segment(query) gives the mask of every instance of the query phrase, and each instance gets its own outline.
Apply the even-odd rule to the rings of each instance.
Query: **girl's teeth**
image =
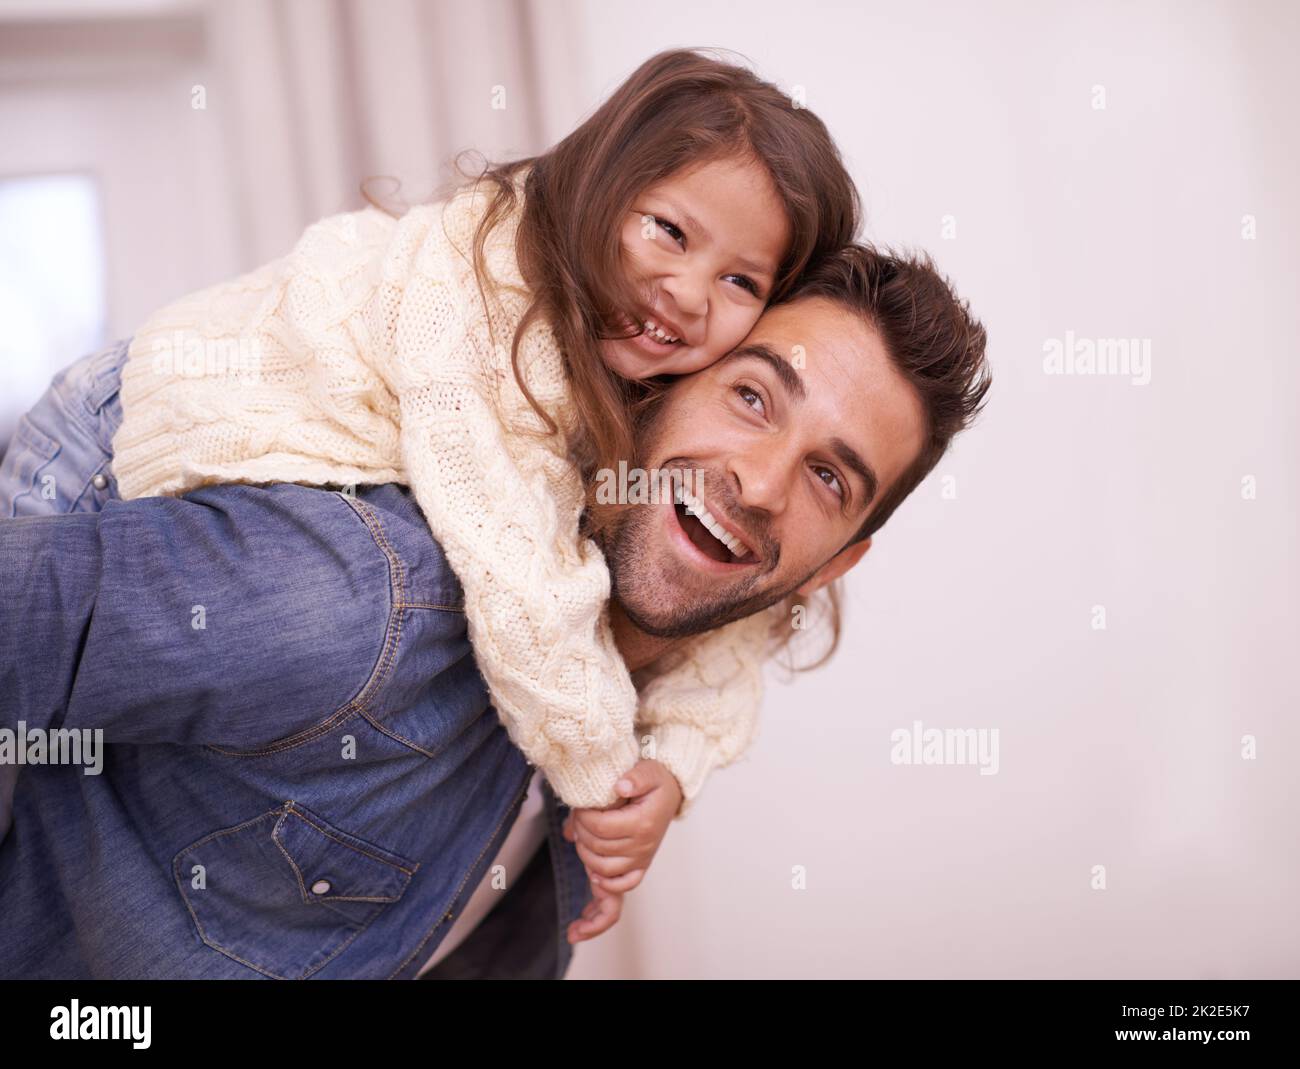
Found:
[[[653,320],[646,320],[644,324],[647,333],[651,335],[654,339],[664,344],[673,344],[680,340],[676,337],[668,334],[658,327]]]

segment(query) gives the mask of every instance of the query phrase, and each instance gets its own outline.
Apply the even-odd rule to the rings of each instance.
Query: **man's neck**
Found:
[[[665,653],[683,643],[685,639],[670,639],[660,638],[647,634],[630,621],[618,601],[610,601],[610,619],[616,643],[629,671],[634,672],[652,663]]]

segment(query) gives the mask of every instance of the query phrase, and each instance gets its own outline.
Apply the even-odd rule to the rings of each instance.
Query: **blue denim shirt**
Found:
[[[73,365],[22,422],[0,477],[0,538],[0,729],[102,731],[102,770],[92,776],[80,765],[29,763],[18,769],[11,829],[0,844],[0,976],[11,978],[414,978],[487,871],[519,811],[533,770],[492,709],[468,641],[460,586],[408,491],[394,485],[362,488],[355,496],[294,485],[212,487],[178,498],[117,499],[107,464],[118,418],[116,383],[126,342]],[[550,962],[562,978],[573,955],[565,933],[591,896],[581,860],[559,829],[568,811],[543,780],[556,909],[546,932],[516,932],[520,958]],[[546,957],[526,950],[528,936],[556,941]]]

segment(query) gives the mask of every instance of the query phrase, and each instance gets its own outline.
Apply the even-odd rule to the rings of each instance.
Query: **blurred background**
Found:
[[[495,158],[534,153],[562,137],[647,56],[670,45],[731,48],[825,119],[860,184],[870,240],[928,249],[987,326],[995,381],[986,414],[890,522],[849,580],[842,649],[827,667],[790,681],[774,670],[757,743],[741,762],[714,775],[689,820],[675,824],[613,931],[579,947],[570,977],[1294,977],[1300,974],[1297,728],[1300,565],[1296,548],[1300,457],[1297,287],[1300,15],[1296,3],[889,3],[528,0],[4,0],[0,23],[0,443],[62,365],[135,327],[162,302],[283,255],[311,220],[359,206],[365,176],[397,175],[405,199],[419,201],[448,177],[447,161],[464,148]],[[922,727],[998,730],[1000,767],[893,764],[891,733]],[[1044,357],[1069,339],[1130,339],[1150,354],[1149,376],[1050,374]]]

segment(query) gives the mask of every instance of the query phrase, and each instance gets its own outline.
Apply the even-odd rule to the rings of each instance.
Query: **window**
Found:
[[[62,174],[0,179],[0,341],[0,455],[20,416],[39,398],[57,371],[107,342],[105,263],[98,183],[88,175]]]

